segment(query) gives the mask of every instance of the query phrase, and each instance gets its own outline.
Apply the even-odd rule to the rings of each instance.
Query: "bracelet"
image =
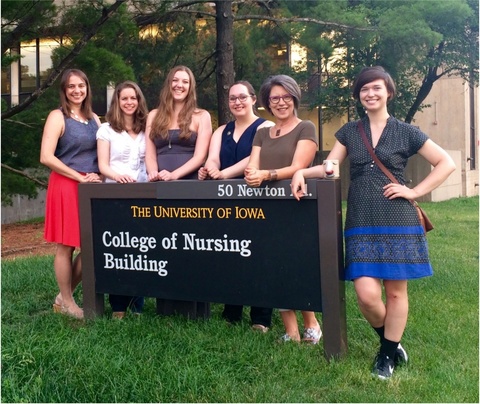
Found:
[[[272,181],[276,181],[277,179],[277,171],[275,170],[269,170],[269,180]]]

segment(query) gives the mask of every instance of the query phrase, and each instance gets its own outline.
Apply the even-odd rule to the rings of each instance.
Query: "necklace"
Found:
[[[72,116],[73,114],[74,119],[81,123],[82,123],[86,125],[88,125],[88,120],[84,120],[79,117],[72,109],[71,111]]]
[[[282,125],[274,125],[279,127],[276,129],[275,136],[278,137],[279,137],[283,128],[288,128],[290,126],[292,122],[287,122]]]

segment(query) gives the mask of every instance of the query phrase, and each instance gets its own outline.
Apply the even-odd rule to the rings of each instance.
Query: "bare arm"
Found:
[[[296,172],[293,176],[291,184],[292,193],[294,197],[298,200],[305,195],[306,190],[305,185],[305,179],[310,178],[325,178],[325,173],[323,164],[307,168],[301,169]],[[338,160],[340,165],[344,161],[347,156],[347,151],[346,147],[342,145],[339,141],[336,141],[331,151],[327,157],[327,160]]]
[[[306,139],[298,141],[293,159],[291,165],[285,167],[279,168],[275,170],[277,175],[276,179],[279,180],[291,178],[298,170],[306,167],[311,163],[314,158],[317,147],[315,142],[311,140]],[[260,147],[253,146],[252,153],[247,167],[245,170],[245,180],[249,186],[260,186],[262,182],[270,179],[270,170],[258,170],[259,164]],[[254,148],[255,152],[255,157],[254,154]]]
[[[445,150],[431,140],[429,138],[418,152],[424,158],[434,167],[424,180],[411,189],[403,185],[391,183],[386,185],[384,188],[384,196],[390,199],[401,197],[411,200],[416,199],[430,192],[435,189],[445,181],[448,177],[456,168],[456,167],[452,159]]]
[[[226,125],[223,125],[218,128],[214,132],[211,139],[209,148],[208,157],[203,168],[200,168],[199,173],[199,179],[205,179],[209,177],[213,179],[221,179],[220,166],[220,156],[222,135],[224,128],[225,130]]]
[[[145,141],[146,145],[145,156],[145,163],[149,181],[158,181],[158,166],[156,148],[155,143],[151,140],[150,135],[151,131],[151,127],[153,120],[157,113],[157,109],[153,109],[155,110],[150,111],[147,118],[145,134]]]

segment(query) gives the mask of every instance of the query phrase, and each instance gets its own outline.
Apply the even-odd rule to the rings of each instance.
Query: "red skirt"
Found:
[[[49,242],[53,242],[73,247],[80,247],[80,228],[79,217],[78,194],[78,182],[52,171],[49,180],[46,197],[46,206],[44,236],[45,240]]]

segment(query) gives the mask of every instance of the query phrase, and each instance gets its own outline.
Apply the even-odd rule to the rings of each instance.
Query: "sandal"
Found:
[[[306,343],[313,344],[313,345],[318,344],[322,336],[322,332],[321,329],[310,328],[306,328],[304,332],[302,341]]]
[[[83,309],[77,306],[72,309],[68,306],[57,304],[59,303],[54,303],[53,305],[53,309],[54,313],[64,314],[65,315],[78,319],[82,319],[84,318],[84,314]]]
[[[261,324],[253,324],[252,327],[253,330],[258,331],[263,333],[267,333],[269,330],[269,328]]]
[[[279,340],[280,343],[294,342],[296,343],[301,342],[294,339],[287,333],[283,335]]]

